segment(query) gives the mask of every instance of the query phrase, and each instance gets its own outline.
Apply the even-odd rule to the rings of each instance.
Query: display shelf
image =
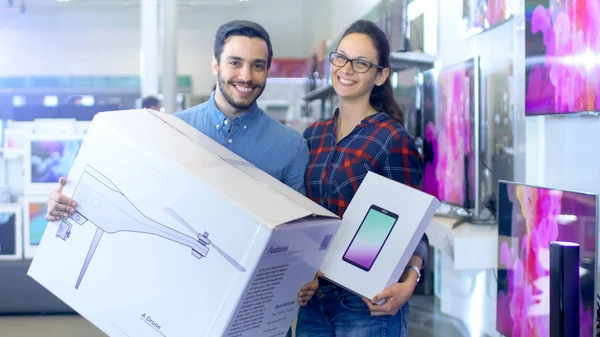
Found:
[[[408,52],[392,52],[390,56],[391,67],[394,71],[398,71],[410,68],[417,67],[422,71],[426,71],[434,67],[434,64],[437,60],[436,56],[431,55],[422,53]]]
[[[32,261],[29,259],[26,260],[12,261],[0,261],[0,295],[0,315],[17,314],[72,314],[76,312],[26,274]]]
[[[492,269],[497,268],[498,227],[497,224],[487,225],[478,225],[469,223],[465,223],[453,230],[453,225],[457,219],[435,216],[432,220],[426,232],[431,246],[439,249],[442,253],[446,254],[453,260],[455,269]]]
[[[333,92],[333,86],[328,84],[322,87],[316,89],[307,93],[302,99],[308,102],[320,99],[327,99]]]

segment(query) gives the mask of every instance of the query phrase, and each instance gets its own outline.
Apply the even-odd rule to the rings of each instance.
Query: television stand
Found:
[[[486,219],[482,219],[478,217],[475,217],[471,211],[461,208],[454,208],[448,213],[436,214],[436,216],[445,218],[456,219],[456,220],[452,225],[452,229],[455,229],[460,226],[466,223],[470,223],[476,225],[496,225],[497,222],[494,216],[490,214],[490,216]]]
[[[452,229],[454,229],[465,223],[467,223],[471,222],[472,218],[473,217],[467,216],[460,216],[452,225]]]

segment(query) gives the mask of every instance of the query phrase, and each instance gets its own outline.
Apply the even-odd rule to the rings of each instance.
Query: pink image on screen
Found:
[[[593,333],[593,321],[595,269],[595,232],[590,238],[586,223],[590,221],[596,221],[596,196],[592,195],[513,184],[504,184],[500,185],[499,206],[499,270],[507,271],[498,275],[497,330],[507,337],[550,337],[549,306],[550,281],[549,276],[550,263],[549,254],[550,242],[558,240],[580,243],[581,270],[591,269],[591,272],[580,273],[580,309],[581,337],[591,337]],[[584,244],[590,240],[594,241],[593,247]]]
[[[501,22],[506,19],[506,18],[509,13],[508,0],[488,0],[487,5],[486,18],[489,26],[493,26]]]
[[[432,153],[425,153],[425,164],[423,188],[425,192],[435,196],[444,202],[468,208],[473,199],[474,187],[468,184],[474,182],[474,151],[472,141],[472,132],[474,113],[474,106],[473,97],[475,90],[474,61],[468,61],[452,67],[440,70],[435,84],[437,87],[435,112],[425,117],[425,140]]]
[[[526,0],[526,13],[529,30],[526,40],[529,67],[527,76],[526,93],[526,111],[527,115],[546,114],[558,114],[596,111],[600,111],[600,14],[600,0],[573,0],[561,1],[559,5],[550,6],[550,1],[544,5],[535,5],[540,2]]]
[[[467,34],[478,33],[489,29],[509,19],[511,15],[510,4],[509,0],[463,0],[463,19],[467,25]]]

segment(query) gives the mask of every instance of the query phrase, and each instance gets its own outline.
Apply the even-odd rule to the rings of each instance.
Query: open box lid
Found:
[[[180,166],[195,178],[212,187],[216,193],[221,193],[241,208],[250,213],[262,223],[273,228],[276,226],[308,217],[340,218],[334,214],[250,163],[177,117],[167,114],[144,109],[102,112],[95,116],[90,129],[109,128],[135,144],[140,149]]]

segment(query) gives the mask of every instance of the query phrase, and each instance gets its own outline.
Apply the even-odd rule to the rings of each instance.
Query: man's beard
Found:
[[[220,71],[219,71],[217,75],[218,83],[219,83],[218,88],[225,99],[231,106],[238,110],[243,111],[248,109],[256,102],[257,98],[261,95],[264,90],[264,84],[259,84],[254,82],[236,81],[227,81],[227,84],[222,77]],[[235,84],[245,85],[251,87],[256,91],[255,96],[250,103],[246,103],[236,102],[232,96],[227,92],[226,87],[229,86],[234,90],[233,85]]]

